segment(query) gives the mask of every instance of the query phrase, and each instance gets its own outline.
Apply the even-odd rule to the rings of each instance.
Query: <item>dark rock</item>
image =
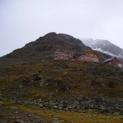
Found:
[[[33,81],[38,81],[42,80],[42,76],[38,74],[33,74],[32,79],[33,77]]]

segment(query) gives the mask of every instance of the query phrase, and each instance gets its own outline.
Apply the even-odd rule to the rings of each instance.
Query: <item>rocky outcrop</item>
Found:
[[[56,51],[54,57],[55,60],[69,60],[73,58],[73,53],[71,51],[71,53],[63,51]]]
[[[88,52],[84,52],[86,53],[82,55],[78,58],[78,60],[83,61],[91,62],[95,62],[99,63],[99,59],[97,55],[95,55],[97,54],[92,51],[86,51]]]

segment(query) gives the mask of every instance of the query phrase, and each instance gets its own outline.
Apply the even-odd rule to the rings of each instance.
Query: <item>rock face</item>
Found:
[[[72,59],[74,54],[71,52],[72,53],[66,52],[62,51],[64,52],[58,51],[56,51],[54,57],[55,60],[67,60]]]
[[[78,60],[82,61],[93,62],[99,63],[99,59],[97,55],[96,56],[95,52],[91,51],[89,51],[79,57]]]

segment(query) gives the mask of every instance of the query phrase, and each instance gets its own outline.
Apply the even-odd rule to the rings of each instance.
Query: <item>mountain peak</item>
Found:
[[[58,57],[56,58],[61,58],[66,59],[67,56],[71,58],[81,55],[81,53],[92,49],[88,47],[83,44],[82,41],[76,38],[66,34],[60,33],[59,33],[52,32],[47,34],[42,37],[41,37],[34,41],[27,44],[23,47],[14,51],[11,53],[3,57],[5,58],[13,60],[11,61],[17,61],[15,60],[22,61],[37,61],[45,59],[54,59],[55,56],[59,54],[62,57]],[[65,54],[65,58],[64,56]]]
[[[51,33],[47,33],[44,37],[52,37],[57,36],[57,33],[55,32],[49,32]]]

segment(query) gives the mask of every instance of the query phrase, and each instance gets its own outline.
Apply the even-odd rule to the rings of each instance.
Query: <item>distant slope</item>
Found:
[[[95,40],[91,39],[82,39],[83,43],[88,46],[95,50],[97,50],[108,54],[113,56],[122,57],[123,59],[123,49],[122,49],[114,44],[107,40],[103,40],[99,39]]]

